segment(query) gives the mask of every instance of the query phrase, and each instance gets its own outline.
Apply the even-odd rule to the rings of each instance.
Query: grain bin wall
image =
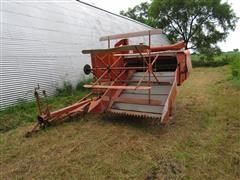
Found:
[[[0,10],[1,16],[1,24],[0,45],[1,49],[0,72],[0,110],[15,103],[20,99],[32,99],[32,94],[31,90],[38,84],[49,93],[53,94],[56,87],[62,85],[64,81],[70,81],[74,86],[78,82],[83,75],[82,68],[90,60],[89,56],[80,54],[82,49],[93,48],[102,48],[106,47],[106,42],[99,42],[99,37],[105,35],[150,29],[150,27],[132,20],[118,16],[113,14],[89,5],[72,0],[68,1],[26,1],[13,1],[2,1]],[[159,35],[152,38],[153,44],[167,44],[168,42],[164,35]],[[141,38],[134,38],[131,43],[147,42],[147,39]]]

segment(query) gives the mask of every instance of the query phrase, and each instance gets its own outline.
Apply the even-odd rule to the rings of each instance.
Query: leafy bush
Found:
[[[204,58],[200,58],[200,60],[193,60],[192,63],[193,67],[216,67],[223,66],[229,64],[229,60],[226,58],[224,58],[220,60],[204,60]]]
[[[239,56],[235,56],[234,58],[233,56],[233,59],[230,65],[231,67],[232,75],[233,79],[237,79],[240,80],[240,57]]]
[[[61,87],[57,87],[56,90],[56,94],[55,92],[56,96],[63,96],[72,95],[74,90],[74,89],[71,83],[67,81],[64,81],[63,87],[59,88]]]
[[[193,67],[217,67],[226,65],[231,64],[231,62],[235,59],[240,57],[240,53],[229,52],[227,53],[223,53],[210,58],[208,56],[202,55],[191,55],[191,56]]]
[[[86,78],[88,79],[83,79],[79,81],[76,87],[76,90],[86,90],[83,86],[84,84],[88,84],[93,81],[92,80],[91,78]]]
[[[66,96],[73,95],[77,93],[77,91],[86,91],[86,90],[83,86],[84,84],[88,84],[93,81],[92,80],[91,78],[86,78],[88,79],[83,78],[85,79],[81,79],[77,84],[75,89],[72,84],[68,81],[65,81],[63,85],[63,87],[58,87],[57,86],[55,95],[58,96]]]

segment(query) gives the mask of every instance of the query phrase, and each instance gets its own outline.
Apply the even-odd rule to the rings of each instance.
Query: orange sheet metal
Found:
[[[152,52],[162,51],[173,50],[179,50],[183,48],[185,48],[185,43],[183,42],[178,42],[180,43],[176,43],[172,45],[162,46],[152,47],[150,48]]]

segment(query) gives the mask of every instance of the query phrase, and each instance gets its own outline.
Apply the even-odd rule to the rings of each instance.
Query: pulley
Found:
[[[87,75],[89,75],[91,72],[91,66],[88,64],[86,64],[83,69],[84,73]]]

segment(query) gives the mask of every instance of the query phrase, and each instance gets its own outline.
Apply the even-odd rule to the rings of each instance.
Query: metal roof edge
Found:
[[[86,5],[97,9],[108,13],[122,18],[127,20],[132,21],[136,23],[140,24],[147,27],[151,29],[156,29],[148,25],[135,20],[130,18],[129,17],[114,13],[104,9],[100,8],[96,6],[80,0],[75,0],[78,2]]]

